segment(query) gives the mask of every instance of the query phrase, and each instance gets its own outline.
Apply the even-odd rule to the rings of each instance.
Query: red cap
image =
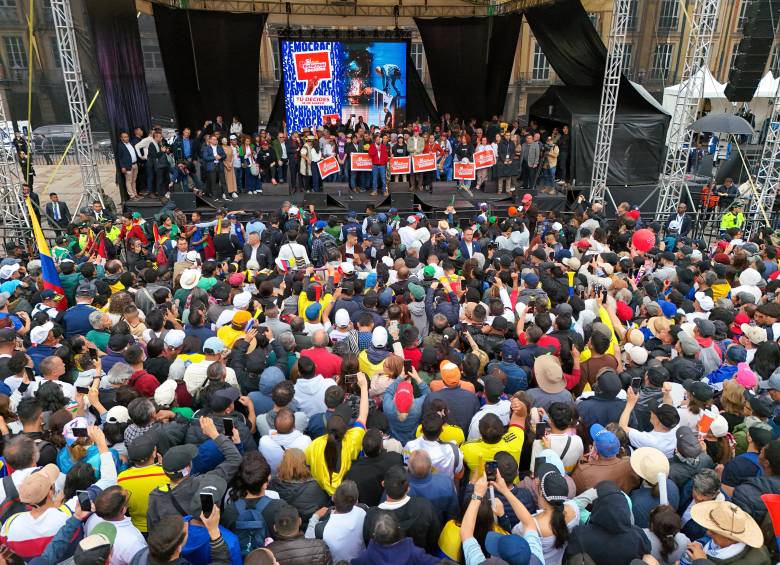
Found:
[[[591,247],[591,243],[588,241],[583,239],[576,242],[576,245],[578,249],[588,249]]]
[[[639,219],[640,215],[640,211],[638,210],[631,210],[627,212],[624,215],[636,221]]]
[[[395,406],[399,413],[408,413],[412,406],[414,401],[413,386],[407,381],[403,381],[398,385],[394,399]]]
[[[560,356],[560,341],[557,339],[548,335],[544,335],[538,340],[537,345],[540,347],[552,347],[556,356]]]
[[[619,320],[623,322],[627,322],[631,320],[634,315],[634,311],[626,302],[619,300],[616,303],[616,314]]]
[[[228,284],[233,287],[237,287],[242,285],[245,279],[244,273],[231,273],[228,278]]]
[[[725,265],[729,265],[731,262],[730,258],[727,254],[723,253],[718,253],[714,255],[713,259],[716,263],[720,263]]]
[[[531,195],[527,193],[525,194],[524,194],[522,198],[522,202],[530,202],[532,199],[532,195]]]
[[[743,324],[749,324],[750,320],[749,316],[743,312],[739,312],[735,317],[734,322],[730,329],[733,334],[742,336],[743,332],[740,326]]]
[[[717,244],[717,248],[720,249],[725,250],[728,246],[729,245],[728,242],[724,241],[719,241]]]

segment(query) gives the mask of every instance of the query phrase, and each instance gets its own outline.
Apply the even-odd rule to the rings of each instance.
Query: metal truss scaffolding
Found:
[[[666,159],[659,183],[660,192],[658,201],[657,216],[662,217],[673,211],[684,196],[690,201],[691,209],[695,211],[696,207],[687,185],[685,176],[693,134],[688,128],[696,119],[704,85],[703,74],[697,74],[698,69],[708,66],[714,30],[721,0],[696,0],[690,23],[689,39],[685,55],[680,87],[677,95],[671,120]]]
[[[70,0],[50,0],[66,91],[71,120],[74,129],[76,153],[82,176],[83,190],[77,209],[81,207],[82,201],[86,198],[88,202],[98,201],[103,202],[102,190],[96,162],[93,151],[93,139],[88,112],[88,104],[85,93],[71,8]]]
[[[780,188],[780,165],[778,161],[780,157],[780,118],[780,89],[775,97],[770,118],[770,122],[762,152],[755,183],[756,194],[751,198],[747,220],[748,228],[752,233],[760,225],[772,216],[778,188]]]
[[[30,232],[30,223],[25,202],[22,196],[22,175],[17,163],[11,142],[13,138],[13,130],[9,127],[7,119],[7,102],[4,90],[0,90],[0,142],[0,215],[3,225],[3,239],[9,239],[13,237],[26,238]]]
[[[602,91],[596,144],[594,152],[594,159],[591,183],[590,201],[604,204],[605,196],[608,196],[614,207],[615,203],[607,186],[607,180],[611,147],[622,71],[626,36],[630,14],[630,0],[615,0],[613,8],[613,19],[609,39],[609,44]]]

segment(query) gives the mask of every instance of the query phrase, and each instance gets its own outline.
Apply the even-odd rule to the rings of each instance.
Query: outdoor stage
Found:
[[[402,216],[421,210],[432,217],[444,217],[444,211],[451,203],[455,208],[458,217],[472,217],[476,215],[480,203],[485,202],[500,217],[506,217],[509,206],[516,206],[524,193],[520,190],[510,194],[497,194],[495,182],[488,183],[486,190],[468,192],[457,188],[456,182],[434,182],[432,192],[409,192],[409,185],[405,183],[391,183],[389,195],[371,196],[369,192],[351,193],[346,183],[327,182],[322,193],[309,193],[297,192],[290,195],[288,185],[264,183],[262,195],[241,194],[238,198],[227,201],[209,198],[197,198],[193,193],[172,193],[172,200],[180,210],[189,213],[198,210],[205,217],[212,217],[221,208],[249,213],[254,211],[271,212],[279,209],[285,199],[298,206],[313,204],[320,215],[344,216],[351,211],[364,213],[367,206],[373,204],[379,212],[385,212],[391,208],[397,208]],[[575,193],[570,189],[566,194],[561,193],[554,195],[534,194],[535,204],[540,211],[563,211],[567,209],[567,202],[575,198]],[[163,206],[157,198],[145,198],[134,202],[125,202],[122,207],[126,213],[139,212],[147,219],[153,217]]]

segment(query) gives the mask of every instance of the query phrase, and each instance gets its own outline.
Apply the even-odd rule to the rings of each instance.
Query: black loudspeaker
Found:
[[[406,193],[410,192],[411,188],[409,182],[388,182],[389,193]]]
[[[316,209],[316,207],[323,208],[327,206],[327,198],[329,196],[325,193],[318,193],[312,192],[304,196],[304,206],[314,205]]]
[[[196,206],[196,198],[194,193],[190,192],[171,192],[171,198],[175,205],[180,209],[184,211],[190,211],[195,210]]]
[[[409,192],[397,192],[399,193],[390,192],[390,206],[396,208],[402,213],[407,213],[413,211],[414,207],[414,194]]]
[[[743,36],[739,44],[735,58],[732,62],[725,94],[728,100],[733,102],[750,101],[761,78],[770,53],[774,37],[774,25],[775,19],[780,12],[780,0],[743,0],[749,2],[745,10],[745,22],[742,30]]]

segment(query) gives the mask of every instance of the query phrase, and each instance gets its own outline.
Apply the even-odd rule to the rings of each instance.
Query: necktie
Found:
[[[60,217],[58,203],[55,203],[54,206],[54,217],[55,221],[59,221],[60,219]]]

